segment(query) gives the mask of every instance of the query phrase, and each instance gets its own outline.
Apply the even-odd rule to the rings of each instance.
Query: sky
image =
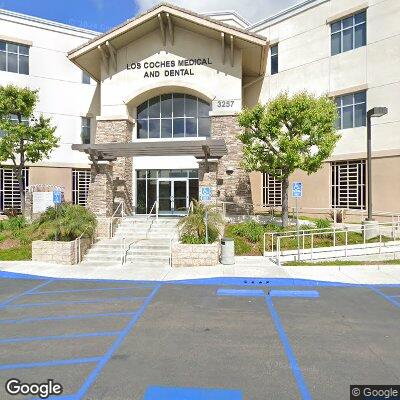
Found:
[[[152,7],[161,1],[153,0],[33,0],[0,0],[0,8],[48,19],[96,31],[103,32],[124,21]],[[188,9],[199,12],[227,10],[234,10],[251,22],[256,22],[299,2],[301,0],[171,0],[167,1]]]

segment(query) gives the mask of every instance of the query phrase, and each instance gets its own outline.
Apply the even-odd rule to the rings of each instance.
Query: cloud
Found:
[[[228,10],[234,10],[253,23],[272,15],[290,6],[299,2],[299,0],[170,0],[170,2],[179,6],[185,8],[198,12],[206,12]],[[161,1],[151,0],[135,0],[135,2],[139,8],[140,12],[146,11],[148,9],[159,3]]]

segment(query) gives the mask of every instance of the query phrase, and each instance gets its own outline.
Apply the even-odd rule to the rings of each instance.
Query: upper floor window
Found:
[[[211,125],[209,114],[211,108],[210,104],[203,100],[190,95],[177,93],[159,95],[146,101],[137,108],[137,135],[138,139],[157,138],[201,137],[210,137]]]
[[[271,75],[278,73],[278,43],[270,48],[271,52]]]
[[[9,120],[14,123],[17,123],[18,125],[19,121],[18,116],[14,114],[10,114],[12,115],[9,115]],[[21,124],[27,125],[28,127],[29,123],[29,119],[26,117],[22,116],[21,119]],[[0,138],[4,137],[5,133],[4,131],[0,130]]]
[[[85,84],[90,84],[91,79],[89,74],[88,74],[84,71],[82,71],[82,83]]]
[[[353,93],[340,96],[336,97],[335,100],[339,116],[338,115],[337,126],[336,124],[337,129],[345,129],[357,127],[366,126],[366,90],[361,92]]]
[[[90,144],[91,130],[91,118],[86,117],[82,117],[81,120],[81,135],[82,143],[85,144]]]
[[[4,41],[0,41],[0,70],[5,71],[29,75],[29,46]]]
[[[364,11],[351,16],[335,22],[331,24],[331,55],[335,55],[344,52],[366,45],[366,11]]]

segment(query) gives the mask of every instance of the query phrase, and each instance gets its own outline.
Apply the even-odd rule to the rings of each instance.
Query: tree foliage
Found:
[[[283,190],[282,221],[285,227],[288,222],[288,196],[289,176],[296,170],[302,170],[310,174],[317,171],[325,160],[331,155],[340,136],[336,131],[335,126],[337,111],[334,102],[327,96],[318,97],[304,91],[290,96],[286,91],[280,94],[266,105],[257,104],[254,108],[243,110],[238,116],[239,125],[245,128],[244,132],[240,135],[240,139],[244,144],[244,156],[243,165],[246,170],[267,173],[282,181]]]
[[[37,91],[26,88],[22,88],[12,85],[0,86],[0,129],[1,133],[0,144],[0,162],[12,161],[15,175],[18,181],[22,207],[24,211],[23,170],[27,162],[31,163],[35,163],[49,156],[52,150],[58,147],[59,139],[54,134],[56,128],[51,125],[50,119],[45,118],[41,115],[35,116],[34,111],[39,99]],[[16,121],[11,119],[10,116],[15,116]],[[28,119],[28,123],[23,122]]]

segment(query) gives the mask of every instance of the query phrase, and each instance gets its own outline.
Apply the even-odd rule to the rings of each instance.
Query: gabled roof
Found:
[[[221,33],[228,37],[233,36],[235,43],[235,47],[242,49],[245,53],[242,59],[247,60],[248,65],[244,68],[244,73],[250,76],[257,76],[262,74],[265,67],[265,59],[268,42],[264,36],[236,27],[232,26],[197,13],[166,3],[160,3],[160,4],[134,18],[128,20],[105,33],[96,37],[84,44],[72,50],[68,54],[68,58],[81,68],[85,70],[97,80],[100,79],[100,54],[98,47],[108,43],[117,50],[136,40],[150,32],[160,28],[159,15],[168,14],[173,24],[196,32],[208,36],[217,40],[221,40]],[[89,65],[98,60],[97,67]]]

